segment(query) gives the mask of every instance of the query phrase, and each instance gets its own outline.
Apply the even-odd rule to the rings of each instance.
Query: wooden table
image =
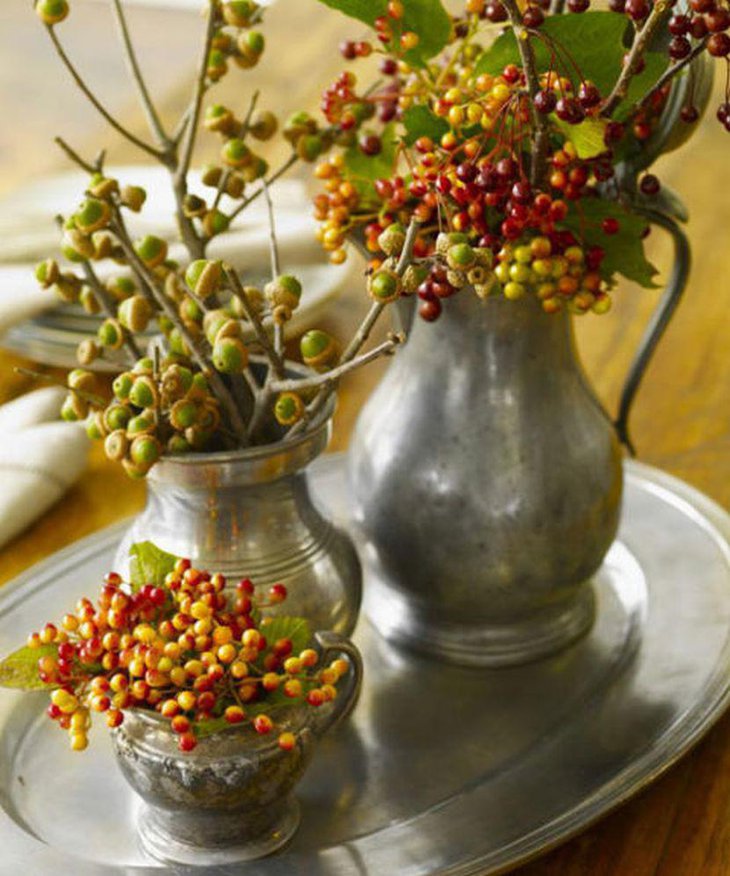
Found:
[[[727,314],[730,309],[730,218],[728,136],[713,120],[706,120],[689,146],[660,160],[658,172],[664,182],[681,193],[692,214],[689,230],[696,258],[689,291],[646,377],[632,423],[640,458],[690,482],[726,507],[730,507],[730,364]],[[719,876],[730,873],[730,716],[726,716],[696,749],[643,794],[569,843],[516,872],[521,876]],[[83,103],[62,72],[26,0],[3,0],[0,11],[0,101],[4,122],[0,135],[0,192],[64,163],[50,143],[53,134],[63,133],[87,154],[110,141],[98,120]],[[268,13],[269,55],[254,75],[222,90],[241,106],[241,83],[253,82],[284,111],[316,104],[319,88],[341,69],[334,45],[354,29],[343,19],[309,0],[283,0]],[[94,447],[89,472],[64,501],[0,553],[0,584],[64,545],[139,509],[143,501],[144,487],[131,482]],[[615,311],[607,317],[582,319],[577,330],[586,366],[606,404],[615,406],[627,366],[659,294],[627,285],[616,297]],[[187,91],[191,65],[174,60],[188,57],[197,43],[198,21],[194,15],[135,9],[131,20],[158,93],[164,93],[166,117],[179,111]],[[120,63],[113,61],[109,9],[76,1],[64,34],[110,105],[137,129],[143,129]],[[381,363],[348,379],[342,389],[332,450],[345,449],[357,411],[385,367]],[[21,360],[0,352],[0,403],[33,387],[33,381],[12,371]],[[335,332],[350,327],[365,305],[361,289],[336,304],[324,327]],[[666,274],[670,244],[657,233],[650,241],[651,254]],[[127,148],[112,141],[111,160],[132,158]]]

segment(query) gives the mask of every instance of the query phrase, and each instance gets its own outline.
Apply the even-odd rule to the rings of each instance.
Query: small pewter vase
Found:
[[[297,439],[230,452],[163,457],[147,475],[148,495],[145,510],[135,519],[116,553],[115,568],[122,573],[128,570],[130,546],[136,542],[149,541],[171,554],[189,558],[198,566],[225,574],[231,581],[248,576],[258,588],[281,582],[287,586],[288,598],[272,612],[306,617],[314,629],[330,630],[348,636],[355,627],[361,602],[361,567],[351,539],[325,518],[312,501],[306,467],[325,450],[331,433],[331,408],[320,423]]]
[[[469,665],[513,665],[556,652],[588,631],[594,618],[594,598],[590,582],[616,535],[621,507],[622,465],[618,434],[628,442],[627,415],[645,366],[684,288],[689,258],[685,237],[671,219],[651,217],[672,232],[677,248],[675,273],[631,371],[615,427],[593,394],[577,357],[570,314],[546,315],[534,297],[511,301],[495,296],[483,301],[468,287],[446,302],[441,316],[433,325],[415,317],[410,336],[361,414],[349,455],[349,471],[355,499],[355,516],[363,535],[367,569],[365,609],[382,635],[446,660]]]
[[[328,632],[315,634],[322,662],[345,656],[351,668],[335,700],[316,708],[300,703],[276,715],[282,729],[294,732],[298,741],[290,752],[279,748],[276,733],[261,737],[248,725],[231,728],[201,739],[193,752],[181,753],[169,721],[154,712],[132,709],[112,736],[116,757],[125,779],[145,802],[137,817],[138,831],[143,848],[153,857],[167,863],[213,866],[261,858],[285,844],[295,832],[300,821],[299,806],[292,792],[312,759],[318,740],[348,716],[357,702],[362,682],[362,660],[356,647],[344,637]]]

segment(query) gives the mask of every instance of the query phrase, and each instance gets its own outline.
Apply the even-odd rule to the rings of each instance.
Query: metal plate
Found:
[[[222,869],[171,869],[176,873],[260,876],[402,876],[487,874],[513,866],[574,834],[656,778],[705,732],[727,704],[730,675],[730,517],[708,499],[678,480],[645,466],[629,462],[622,532],[595,580],[599,603],[598,624],[585,640],[556,658],[510,670],[469,670],[440,664],[393,649],[363,620],[355,636],[366,661],[366,686],[351,722],[323,744],[298,793],[304,809],[301,829],[287,850],[261,862]],[[47,698],[3,692],[0,696],[0,872],[47,876],[152,876],[164,869],[143,857],[135,838],[136,801],[115,767],[104,728],[94,730],[91,748],[81,757],[68,751],[65,736],[42,715]],[[59,615],[82,594],[93,591],[110,562],[122,525],[83,540],[29,571],[0,592],[0,651],[19,645],[26,632]],[[315,495],[344,523],[348,505],[342,457],[328,457],[312,468]]]

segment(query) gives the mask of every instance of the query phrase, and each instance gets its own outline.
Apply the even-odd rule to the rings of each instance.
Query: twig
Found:
[[[709,37],[706,37],[692,49],[691,53],[685,58],[677,62],[669,67],[645,96],[642,100],[642,104],[647,102],[680,72],[700,55],[705,49]]]
[[[249,197],[241,202],[232,212],[228,217],[230,225],[243,210],[263,194],[266,186],[271,186],[280,178],[299,160],[295,152],[287,160],[276,172],[266,179],[262,185]]]
[[[94,107],[115,130],[140,149],[160,160],[164,160],[165,154],[136,136],[115,119],[103,105],[89,88],[66,53],[56,34],[54,26],[46,26],[51,40],[60,58],[77,85]]]
[[[532,157],[530,178],[533,186],[539,185],[544,173],[547,150],[549,145],[549,125],[547,117],[535,109],[534,99],[540,89],[540,85],[535,56],[529,31],[524,26],[522,22],[522,15],[516,0],[504,0],[504,5],[508,13],[516,39],[522,62],[529,94],[532,119],[535,130],[534,149]]]
[[[337,380],[352,371],[382,356],[391,355],[399,345],[405,341],[405,335],[400,333],[393,335],[386,341],[366,353],[356,357],[340,365],[325,373],[309,378],[273,381],[270,386],[271,391],[275,393],[288,392],[294,392],[318,388],[330,381]]]
[[[117,312],[113,298],[108,291],[102,284],[89,261],[85,260],[82,264],[82,269],[85,275],[87,283],[93,290],[95,295],[104,311],[109,318],[113,319],[117,319]],[[123,330],[124,343],[129,354],[130,363],[134,364],[137,360],[141,358],[142,354],[133,336],[125,328]]]
[[[374,325],[384,309],[387,305],[375,302],[371,306],[362,324],[341,357],[339,365],[346,364],[355,358],[367,340]],[[327,375],[329,379],[324,383],[311,403],[305,410],[303,416],[287,433],[286,438],[294,437],[302,432],[310,421],[317,416],[325,406],[331,394],[336,387],[337,381]],[[396,269],[397,275],[402,276],[411,261],[413,249],[420,227],[420,223],[413,219],[408,228],[403,248]]]
[[[249,130],[252,117],[260,97],[260,91],[257,89],[253,94],[250,101],[249,107],[241,127],[240,137],[244,139]]]
[[[632,45],[620,75],[611,93],[604,102],[601,112],[603,116],[610,117],[618,105],[626,96],[632,79],[638,72],[644,54],[651,40],[663,22],[666,15],[671,9],[666,0],[660,0],[654,5],[642,28],[636,31]]]
[[[53,375],[40,372],[20,366],[15,366],[13,370],[16,373],[39,380],[64,389],[76,395],[80,398],[102,408],[106,407],[107,401],[100,396],[82,390],[69,387]]]
[[[224,264],[223,268],[229,285],[229,290],[240,302],[246,316],[253,328],[258,342],[267,357],[276,378],[283,379],[285,372],[285,366],[282,358],[275,350],[270,337],[259,315],[251,305],[235,270],[229,264]]]
[[[93,165],[83,159],[64,139],[57,135],[54,139],[54,141],[74,164],[75,163],[82,169],[90,175],[97,173],[98,163]]]
[[[130,35],[126,17],[122,7],[121,0],[113,0],[114,10],[120,37],[123,45],[130,74],[137,88],[142,106],[148,121],[149,127],[163,150],[169,151],[171,145],[150,95],[140,67]]]
[[[280,258],[276,234],[274,209],[268,184],[264,181],[263,186],[267,206],[270,238],[270,253],[272,280],[276,280],[281,274]],[[283,323],[275,321],[274,326],[274,348],[278,356],[282,356],[284,344]]]

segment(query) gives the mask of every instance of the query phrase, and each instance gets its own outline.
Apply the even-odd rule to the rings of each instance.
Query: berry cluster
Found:
[[[96,603],[84,598],[57,625],[50,623],[29,637],[28,648],[42,652],[37,661],[39,680],[52,690],[48,715],[69,733],[72,750],[85,750],[92,713],[104,713],[108,727],[120,727],[127,709],[151,709],[169,721],[182,752],[193,751],[200,736],[248,722],[257,734],[269,734],[277,726],[269,713],[298,701],[317,707],[335,698],[337,681],[350,670],[347,660],[340,659],[321,667],[318,652],[308,646],[296,651],[292,637],[279,634],[292,619],[261,618],[261,611],[286,599],[286,587],[274,584],[264,599],[257,599],[253,584],[247,578],[228,588],[225,577],[193,568],[188,560],[179,560],[158,586],[150,583],[133,590],[118,574],[108,573]],[[295,733],[280,726],[279,746],[290,751],[296,744]]]

